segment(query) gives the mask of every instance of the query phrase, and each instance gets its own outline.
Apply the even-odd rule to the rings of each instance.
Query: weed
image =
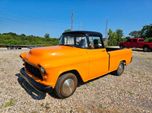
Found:
[[[5,108],[10,107],[15,105],[16,101],[13,99],[11,99],[7,101],[3,104],[2,105],[0,108]]]

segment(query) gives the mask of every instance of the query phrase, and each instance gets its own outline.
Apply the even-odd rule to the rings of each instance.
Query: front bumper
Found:
[[[43,85],[37,82],[27,74],[24,68],[23,67],[20,71],[20,74],[22,78],[26,81],[34,88],[38,90],[47,92],[51,90],[52,88],[48,86]]]

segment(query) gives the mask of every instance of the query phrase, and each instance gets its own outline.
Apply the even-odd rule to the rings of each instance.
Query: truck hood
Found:
[[[64,61],[64,59],[67,59],[80,56],[85,54],[87,52],[83,49],[69,46],[65,46],[57,45],[59,46],[43,47],[35,48],[31,49],[28,53],[23,53],[21,54],[21,58],[27,62],[31,63],[32,64],[36,64],[34,65],[42,64],[42,65],[52,62],[50,63],[55,62],[56,62],[60,60]]]
[[[30,50],[29,54],[34,56],[41,57],[45,57],[43,56],[48,57],[46,56],[50,57],[69,56],[78,55],[77,51],[81,52],[79,51],[82,49],[78,48],[69,46],[59,46],[61,45],[57,46],[45,47],[34,48]]]

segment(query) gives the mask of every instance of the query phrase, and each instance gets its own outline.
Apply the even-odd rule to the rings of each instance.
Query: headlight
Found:
[[[41,73],[45,74],[46,73],[44,68],[42,67],[40,67],[40,69]]]

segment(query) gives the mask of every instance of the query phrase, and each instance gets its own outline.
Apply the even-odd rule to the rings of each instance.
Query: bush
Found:
[[[123,31],[119,29],[114,32],[110,29],[109,28],[108,36],[109,34],[108,41],[108,46],[118,46],[119,44],[119,43],[123,41],[122,36],[123,38]]]
[[[147,38],[143,41],[148,42],[152,42],[152,37],[148,38]]]
[[[46,46],[57,45],[59,40],[56,38],[45,38],[31,35],[29,36],[24,35],[26,34],[19,35],[15,33],[2,33],[4,34],[0,34],[0,44],[5,45],[35,45]]]

